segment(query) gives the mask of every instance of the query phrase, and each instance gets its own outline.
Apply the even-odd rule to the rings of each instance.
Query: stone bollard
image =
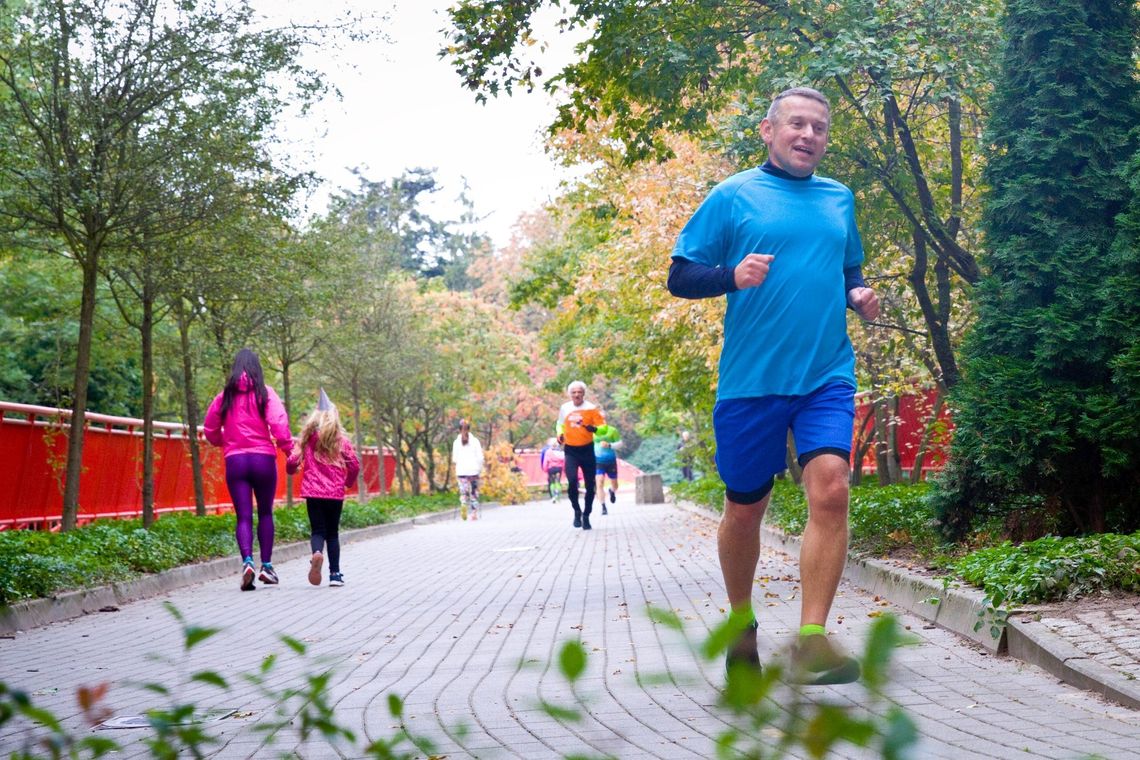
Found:
[[[639,504],[653,504],[664,503],[664,497],[662,479],[659,474],[642,474],[636,476],[636,491],[635,502]]]

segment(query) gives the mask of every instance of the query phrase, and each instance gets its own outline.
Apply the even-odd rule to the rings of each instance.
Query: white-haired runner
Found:
[[[561,406],[556,427],[559,442],[564,445],[565,472],[567,479],[567,491],[574,513],[573,527],[591,530],[590,517],[595,495],[596,463],[593,445],[594,432],[606,422],[598,406],[585,400],[586,386],[581,380],[575,380],[568,385],[567,392],[570,399]],[[580,469],[585,483],[584,504],[580,505],[578,483]]]

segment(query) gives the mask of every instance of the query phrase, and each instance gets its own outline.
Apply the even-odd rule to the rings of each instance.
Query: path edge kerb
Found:
[[[62,622],[135,601],[162,595],[187,586],[231,576],[236,578],[239,567],[234,557],[225,557],[179,567],[127,581],[63,593],[56,596],[23,601],[0,609],[0,635],[9,635],[54,623]],[[450,509],[401,519],[393,522],[345,531],[339,535],[343,543],[350,543],[409,530],[417,526],[430,524],[457,518],[458,508]],[[307,540],[274,546],[274,562],[284,562],[308,556],[309,546]],[[481,510],[500,507],[493,503],[479,505]]]
[[[989,634],[989,625],[984,625],[976,632],[974,628],[984,607],[984,593],[978,590],[959,587],[944,587],[942,581],[908,572],[904,567],[867,557],[849,557],[844,577],[848,582],[938,626],[978,644],[992,654],[1007,654],[1021,661],[1040,667],[1064,682],[1133,709],[1140,709],[1140,684],[1089,657],[1038,621],[1034,606],[1012,611],[998,639]],[[761,530],[762,544],[799,558],[800,539],[764,525]],[[720,520],[719,513],[682,500],[673,500],[677,507],[715,522]]]

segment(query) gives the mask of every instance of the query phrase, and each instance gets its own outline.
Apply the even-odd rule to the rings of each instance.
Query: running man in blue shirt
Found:
[[[725,658],[728,671],[760,668],[751,595],[760,550],[759,531],[775,476],[785,468],[786,430],[792,429],[810,508],[800,558],[802,591],[801,628],[791,647],[791,679],[805,683],[846,683],[859,678],[859,662],[830,645],[825,627],[846,560],[848,537],[848,468],[854,412],[855,360],[846,325],[847,307],[868,321],[878,317],[880,302],[862,278],[863,249],[855,221],[853,193],[841,183],[814,174],[826,150],[831,115],[826,97],[811,88],[793,88],[776,96],[759,128],[770,154],[765,165],[734,175],[715,187],[684,227],[674,248],[669,275],[669,291],[682,298],[728,297],[714,421],[717,469],[726,487],[725,511],[718,532],[718,549],[733,621],[741,632]]]

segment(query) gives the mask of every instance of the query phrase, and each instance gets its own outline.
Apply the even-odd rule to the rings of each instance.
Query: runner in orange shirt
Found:
[[[556,428],[559,442],[563,444],[565,456],[565,471],[568,483],[567,491],[574,513],[573,527],[591,530],[589,518],[591,513],[596,490],[596,463],[593,446],[594,432],[605,423],[604,415],[594,404],[585,400],[586,386],[582,381],[577,380],[570,383],[567,389],[570,400],[561,406]],[[579,504],[578,474],[581,469],[585,484],[584,510]]]

